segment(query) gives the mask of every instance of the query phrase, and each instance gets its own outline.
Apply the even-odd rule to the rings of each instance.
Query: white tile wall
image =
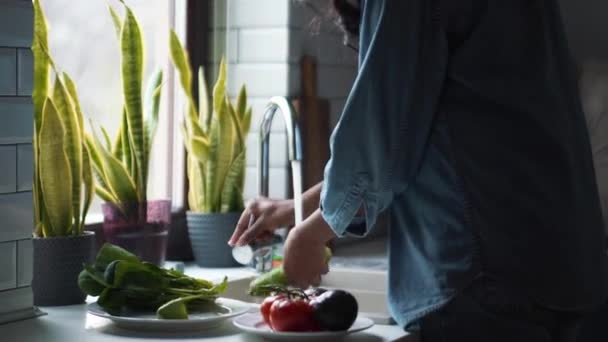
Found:
[[[228,33],[227,37],[223,18],[216,16],[215,25],[216,32],[212,32],[215,55],[210,57],[212,64],[216,63],[222,54],[227,52],[229,63],[229,94],[234,97],[243,83],[247,85],[249,98],[253,111],[251,134],[247,139],[248,147],[246,182],[244,191],[246,199],[257,196],[257,175],[258,135],[259,125],[269,98],[273,96],[297,97],[300,91],[300,70],[299,61],[304,54],[316,56],[318,61],[318,95],[331,101],[332,123],[336,122],[341,112],[343,104],[356,74],[357,56],[350,49],[343,46],[341,34],[330,21],[318,17],[310,10],[295,1],[287,0],[229,0],[225,2],[215,0],[216,6],[226,6]],[[271,183],[270,196],[282,198],[290,195],[290,175],[283,121],[280,115],[276,115],[272,127],[270,165]],[[327,0],[312,0],[313,5],[320,10],[327,10]],[[216,73],[215,66],[208,66],[208,80],[214,80]],[[214,10],[221,12],[221,7]]]
[[[297,67],[292,66],[288,64],[272,63],[242,63],[229,65],[230,71],[228,77],[229,94],[236,95],[243,83],[247,85],[248,92],[250,96],[259,97],[269,97],[278,95],[289,96],[296,95],[299,88],[298,82],[293,82],[290,78],[290,73],[297,71]]]
[[[283,63],[287,62],[290,56],[289,45],[290,30],[286,27],[281,28],[242,29],[238,30],[238,63]]]
[[[0,291],[11,289],[17,287],[17,272],[16,268],[17,262],[17,244],[14,240],[9,242],[4,242],[0,243],[0,270],[3,270],[0,273]]]
[[[272,27],[289,27],[289,11],[291,4],[291,0],[228,0],[228,24],[232,27],[253,27],[257,28]]]
[[[31,238],[26,240],[19,240],[17,243],[17,286],[19,287],[30,286],[33,276],[33,244]]]
[[[16,157],[16,145],[0,145],[0,194],[5,193],[12,193],[16,191],[17,176]]]
[[[17,70],[16,61],[16,49],[10,48],[0,48],[0,75],[3,75],[0,78],[0,95],[4,96],[16,94],[16,74]]]

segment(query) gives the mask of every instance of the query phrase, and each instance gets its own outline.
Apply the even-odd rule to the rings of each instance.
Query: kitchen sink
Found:
[[[387,284],[387,275],[386,271],[376,270],[369,270],[357,268],[348,268],[332,267],[330,272],[323,277],[321,286],[325,288],[333,288],[346,290],[354,295],[358,302],[360,315],[371,319],[378,324],[394,324],[388,310],[386,294]],[[247,293],[250,283],[255,277],[247,277],[229,280],[229,285],[227,290],[223,295],[224,297],[231,298],[251,303],[255,303],[260,304],[263,298],[250,297]]]

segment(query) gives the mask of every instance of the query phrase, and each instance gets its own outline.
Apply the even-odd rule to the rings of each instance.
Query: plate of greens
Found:
[[[150,263],[144,262],[131,253],[115,245],[106,244],[100,249],[94,264],[86,264],[79,276],[78,282],[80,287],[87,295],[97,297],[96,302],[88,305],[87,309],[90,314],[109,319],[119,326],[129,329],[162,330],[171,331],[176,328],[181,331],[207,329],[217,326],[228,319],[246,313],[250,308],[250,304],[220,297],[228,285],[226,277],[222,282],[216,283],[188,276],[177,270],[162,268]]]
[[[239,301],[223,298],[218,298],[214,304],[206,309],[198,311],[194,310],[190,312],[187,319],[165,319],[159,318],[155,312],[148,311],[126,310],[119,315],[113,315],[108,313],[96,303],[88,303],[87,310],[89,314],[111,320],[117,326],[129,330],[152,331],[175,332],[197,331],[215,328],[229,319],[246,313],[250,308],[247,304]]]

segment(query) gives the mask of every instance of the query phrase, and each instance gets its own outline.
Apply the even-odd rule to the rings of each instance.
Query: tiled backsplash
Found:
[[[33,306],[32,291],[30,285],[32,277],[32,260],[33,254],[31,237],[33,228],[32,189],[33,168],[32,149],[33,111],[31,100],[33,74],[32,57],[30,50],[33,18],[32,5],[30,1],[2,0],[0,4],[0,219],[0,320],[13,312],[23,311]]]
[[[221,17],[216,17],[213,23],[213,29],[219,30],[219,34],[211,34],[216,39],[215,46],[227,45],[227,58],[229,65],[229,94],[235,97],[241,84],[246,82],[250,102],[253,108],[252,131],[247,139],[248,150],[246,179],[244,191],[246,200],[257,196],[257,168],[259,133],[259,125],[268,99],[273,96],[297,97],[300,93],[300,59],[305,54],[317,57],[319,96],[330,100],[331,108],[331,123],[336,124],[356,73],[357,63],[356,54],[342,45],[342,36],[329,20],[322,25],[320,33],[316,35],[310,25],[314,15],[310,9],[290,0],[219,0],[214,2],[216,6],[227,6],[216,10],[215,13],[227,13],[227,26]],[[270,198],[284,198],[290,196],[291,183],[287,154],[285,128],[280,115],[276,115],[272,127],[270,150]],[[210,64],[217,63],[225,50],[216,48]],[[316,0],[312,2],[320,9],[327,5],[327,0]],[[214,79],[216,71],[210,68],[209,78]],[[225,33],[228,25],[228,34]]]

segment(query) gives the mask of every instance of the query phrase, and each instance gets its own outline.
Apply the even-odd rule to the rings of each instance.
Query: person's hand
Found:
[[[286,227],[294,224],[294,206],[292,200],[274,200],[261,197],[249,203],[247,207],[242,214],[235,230],[232,236],[228,242],[229,246],[241,246],[249,243],[254,240],[265,239],[272,235],[273,231],[281,227]]]
[[[328,268],[325,250],[327,242],[336,236],[328,225],[323,219],[318,209],[317,211],[301,224],[298,225],[291,230],[288,235],[284,246],[283,255],[283,268],[288,281],[292,285],[302,288],[306,288],[311,285],[318,285],[321,279],[321,275],[328,272]]]

